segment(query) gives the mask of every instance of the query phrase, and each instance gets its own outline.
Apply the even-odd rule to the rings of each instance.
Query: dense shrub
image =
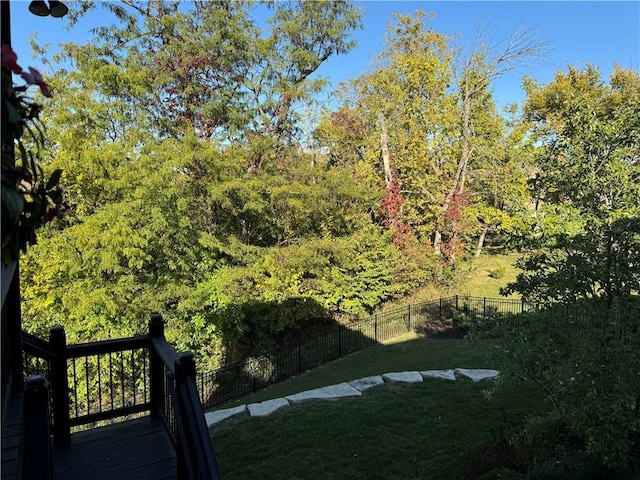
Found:
[[[640,389],[640,378],[637,373],[640,369],[640,339],[637,322],[640,309],[637,301],[631,300],[605,310],[594,303],[586,303],[569,306],[558,306],[532,315],[519,317],[504,336],[503,345],[507,357],[502,369],[504,378],[516,381],[523,378],[533,379],[544,388],[556,413],[568,421],[573,431],[585,440],[588,453],[605,465],[616,467],[625,465],[632,454],[633,440],[640,430],[640,412],[638,408],[638,393]]]
[[[524,427],[517,428],[510,426],[496,434],[493,440],[477,447],[468,452],[463,459],[463,480],[631,480],[639,478],[640,471],[633,465],[633,457],[628,465],[606,466],[587,449],[587,442],[573,432],[570,423],[555,413],[530,418]]]
[[[497,265],[489,274],[489,276],[495,279],[503,279],[506,273],[506,266],[502,265]]]

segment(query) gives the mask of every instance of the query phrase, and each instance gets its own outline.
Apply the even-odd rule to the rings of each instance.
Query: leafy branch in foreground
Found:
[[[16,259],[21,251],[25,251],[28,244],[35,243],[35,230],[55,218],[60,212],[62,197],[58,184],[62,171],[56,169],[46,180],[39,158],[40,150],[45,142],[44,127],[39,117],[41,108],[28,93],[29,86],[37,85],[44,96],[51,97],[49,89],[40,73],[31,67],[26,72],[17,62],[17,57],[9,45],[2,45],[2,262],[6,264]],[[26,83],[21,86],[13,86],[12,74],[19,74]]]

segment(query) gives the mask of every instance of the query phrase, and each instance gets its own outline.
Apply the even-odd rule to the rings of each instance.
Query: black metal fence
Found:
[[[518,300],[454,296],[391,310],[345,324],[334,324],[322,333],[284,346],[277,350],[236,363],[226,365],[214,371],[198,373],[196,380],[202,404],[206,407],[216,406],[368,347],[445,320],[452,320],[456,325],[471,329],[478,324],[489,331],[495,320],[532,310],[531,306]],[[69,398],[69,402],[51,406],[54,428],[56,423],[55,416],[68,415],[62,422],[76,428],[111,418],[117,414],[125,416],[147,411],[150,407],[152,394],[149,338],[145,336],[75,345],[67,345],[62,328],[54,327],[47,342],[25,333],[23,337],[25,357],[23,363],[26,375],[42,374],[54,387],[68,389],[53,398]]]
[[[198,387],[204,407],[212,407],[253,392],[354,352],[416,330],[427,325],[449,319],[466,326],[499,316],[513,315],[532,310],[531,306],[519,300],[454,296],[404,307],[375,315],[346,324],[335,324],[329,332],[314,336],[257,357],[250,358],[244,361],[227,365],[208,373],[200,373],[198,377]]]

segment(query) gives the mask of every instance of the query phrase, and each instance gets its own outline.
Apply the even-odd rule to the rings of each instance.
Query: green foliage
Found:
[[[596,310],[590,306],[558,307],[515,320],[516,324],[506,333],[507,369],[513,377],[533,379],[543,387],[558,413],[569,422],[572,429],[586,440],[588,453],[608,466],[624,464],[631,449],[631,440],[640,428],[640,417],[636,404],[640,383],[637,373],[640,363],[637,353],[639,346],[637,331],[638,302],[620,305],[615,315]]]
[[[631,439],[640,429],[640,417],[637,403],[640,362],[637,329],[640,251],[640,225],[639,221],[640,173],[638,136],[640,132],[640,77],[637,73],[617,68],[612,72],[610,86],[603,83],[596,68],[589,66],[583,71],[571,67],[567,73],[558,72],[554,81],[542,88],[529,82],[525,112],[533,124],[539,170],[530,185],[538,204],[538,210],[533,212],[534,232],[528,241],[538,249],[519,263],[524,272],[504,292],[520,292],[524,299],[549,308],[531,318],[522,320],[511,334],[509,370],[539,382],[546,390],[555,407],[586,440],[589,454],[606,465],[623,465],[631,449]]]
[[[495,279],[503,279],[506,273],[506,266],[502,265],[497,265],[489,274],[489,276]]]
[[[379,55],[374,69],[340,88],[345,103],[322,118],[314,134],[314,139],[327,150],[330,163],[367,164],[370,179],[390,189],[389,174],[394,178],[393,201],[387,195],[377,214],[377,221],[383,225],[388,218],[383,210],[392,203],[394,225],[403,225],[403,234],[409,231],[426,248],[430,247],[448,263],[453,264],[463,256],[466,245],[475,241],[481,251],[484,239],[527,227],[520,218],[529,198],[525,180],[530,147],[525,141],[527,128],[517,119],[506,120],[497,112],[489,88],[491,81],[500,75],[502,62],[515,62],[537,49],[519,49],[521,39],[514,40],[503,55],[497,55],[482,46],[465,59],[461,51],[453,48],[449,38],[428,28],[431,17],[419,10],[413,15],[395,15],[385,38],[385,48]],[[388,146],[389,156],[383,170],[380,159],[383,142]]]
[[[522,426],[511,426],[494,434],[494,440],[471,450],[465,456],[463,462],[464,479],[479,479],[566,480],[632,480],[633,472],[626,468],[612,468],[604,466],[587,453],[581,440],[572,433],[567,422],[557,416],[548,414],[544,416],[533,416],[527,419]]]
[[[57,217],[60,212],[62,197],[59,185],[62,169],[52,170],[48,177],[45,176],[41,155],[46,142],[44,127],[40,114],[42,106],[34,101],[28,90],[30,85],[38,85],[43,96],[52,97],[49,88],[38,71],[30,67],[28,72],[17,64],[17,57],[9,44],[2,44],[2,88],[1,111],[2,124],[1,157],[2,264],[7,264],[18,259],[21,251],[25,251],[28,245],[36,243],[36,230]],[[18,86],[13,84],[13,74],[20,74],[26,84]]]

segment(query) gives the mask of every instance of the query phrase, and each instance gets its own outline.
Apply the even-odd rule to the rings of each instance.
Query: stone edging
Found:
[[[425,379],[436,378],[454,381],[458,379],[467,379],[477,382],[488,379],[494,379],[499,375],[499,371],[490,369],[477,369],[455,368],[457,369],[396,372],[391,372],[380,375],[366,377],[325,387],[306,391],[276,399],[256,403],[246,404],[236,407],[213,411],[205,414],[208,428],[231,417],[248,411],[251,417],[258,417],[267,416],[282,408],[307,400],[328,400],[351,396],[361,396],[363,391],[373,387],[393,382],[416,383],[421,382]]]

